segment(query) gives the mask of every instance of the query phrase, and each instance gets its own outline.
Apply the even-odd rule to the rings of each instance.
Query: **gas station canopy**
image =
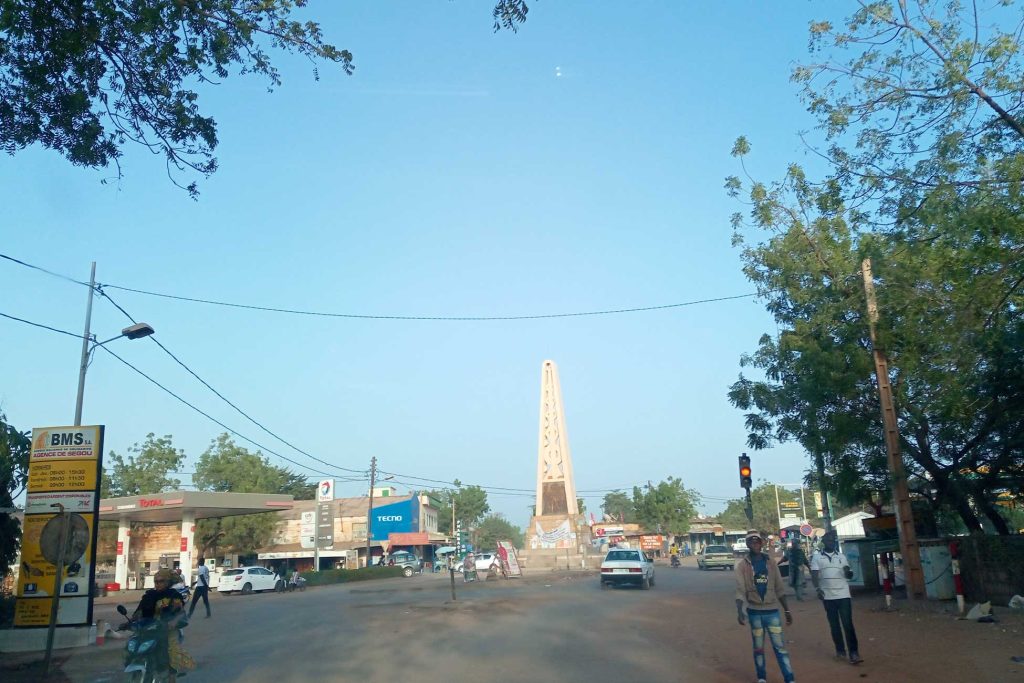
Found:
[[[190,512],[193,519],[214,518],[290,509],[293,505],[293,496],[280,494],[173,491],[165,493],[102,499],[99,506],[100,520],[125,520],[152,523],[168,523],[181,522],[185,511]]]

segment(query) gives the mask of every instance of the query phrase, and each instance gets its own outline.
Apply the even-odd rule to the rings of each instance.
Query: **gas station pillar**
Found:
[[[125,517],[121,517],[118,522],[117,549],[115,567],[115,582],[119,584],[121,590],[128,590],[128,584],[129,565],[130,527],[130,521]]]
[[[191,586],[192,558],[194,545],[195,525],[195,513],[191,510],[183,511],[181,531],[179,565],[186,585]]]

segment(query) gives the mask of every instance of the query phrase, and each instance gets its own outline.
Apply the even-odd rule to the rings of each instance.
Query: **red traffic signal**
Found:
[[[750,457],[743,453],[739,458],[739,464],[740,484],[742,488],[749,490],[752,486],[752,471],[750,465]]]

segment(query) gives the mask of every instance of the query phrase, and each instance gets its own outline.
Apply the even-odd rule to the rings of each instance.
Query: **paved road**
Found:
[[[600,590],[595,572],[564,572],[533,574],[521,579],[457,585],[457,600],[452,603],[447,575],[440,574],[319,588],[284,595],[216,596],[212,599],[213,619],[203,619],[201,606],[187,630],[186,647],[199,664],[184,683],[204,683],[359,680],[374,681],[476,681],[491,671],[501,683],[583,680],[600,681],[677,680],[678,659],[658,647],[651,631],[660,627],[656,617],[667,596],[731,591],[731,575],[657,566],[656,585],[650,592],[631,588]],[[91,648],[65,663],[68,681],[116,681],[122,643],[110,640],[104,648]],[[98,606],[97,615],[114,617],[113,605]]]
[[[458,601],[451,602],[446,575],[430,575],[310,589],[303,593],[213,597],[214,618],[197,617],[188,629],[186,646],[200,665],[182,683],[284,683],[292,681],[326,682],[355,680],[388,683],[502,683],[678,681],[689,683],[741,683],[753,680],[748,629],[736,624],[732,602],[733,576],[729,571],[698,572],[692,564],[676,570],[659,563],[653,590],[598,588],[596,572],[531,573],[525,579],[458,585]],[[934,683],[938,681],[1024,682],[1024,667],[1009,658],[1024,653],[1024,617],[1003,610],[996,625],[956,621],[935,606],[901,604],[898,612],[881,612],[879,596],[857,598],[855,616],[866,662],[858,668],[831,659],[832,645],[819,601],[791,602],[796,623],[785,631],[799,680],[827,680],[831,683]],[[124,641],[108,641],[106,647],[77,650],[64,662],[62,683],[92,683],[121,681],[119,665]],[[7,662],[0,662],[2,683],[39,680],[28,671],[13,671]],[[778,671],[771,661],[768,680],[779,681]]]

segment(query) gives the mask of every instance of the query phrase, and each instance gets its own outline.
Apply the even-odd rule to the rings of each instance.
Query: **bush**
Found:
[[[324,585],[357,581],[399,577],[403,576],[403,568],[395,566],[385,567],[372,566],[368,568],[361,568],[353,570],[338,569],[315,572],[307,572],[302,575],[307,582],[307,586]]]

